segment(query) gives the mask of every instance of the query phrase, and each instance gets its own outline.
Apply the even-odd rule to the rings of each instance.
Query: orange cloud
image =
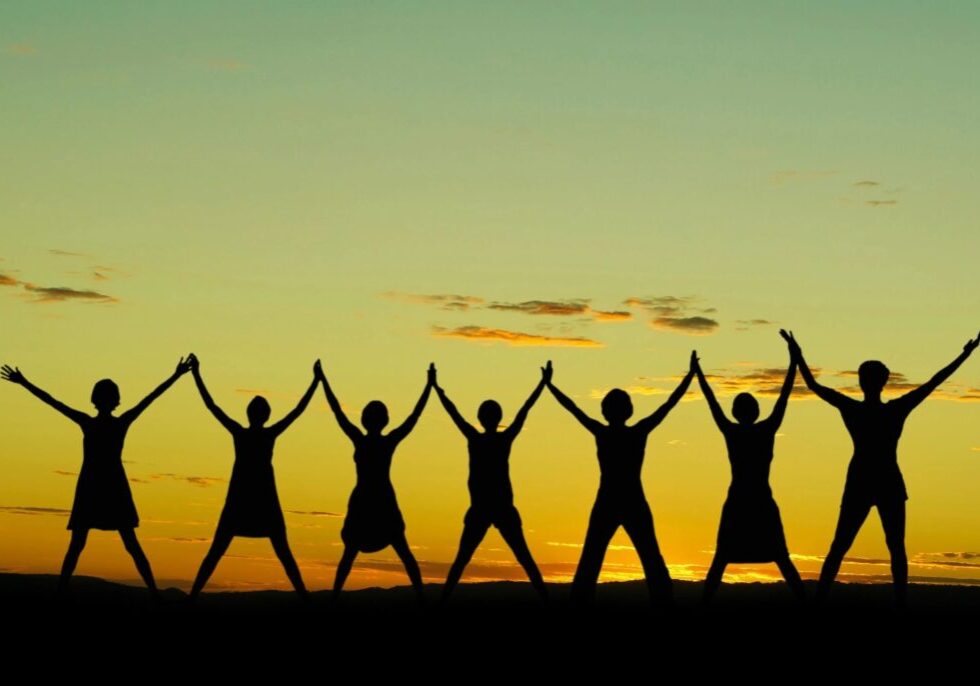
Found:
[[[18,280],[14,278],[4,274],[0,274],[0,286],[15,286],[19,284]]]
[[[897,200],[866,200],[866,204],[873,207],[892,206],[899,204]]]
[[[449,329],[437,326],[432,327],[433,335],[437,337],[452,338],[474,341],[498,341],[507,343],[514,346],[544,346],[567,347],[604,347],[603,343],[583,337],[555,337],[470,325]]]
[[[629,321],[633,319],[632,313],[625,311],[607,311],[591,310],[591,313],[596,321],[605,322],[618,322]]]
[[[434,305],[446,310],[455,310],[464,311],[483,304],[485,299],[475,296],[452,294],[418,294],[389,291],[381,294],[381,296],[390,299],[419,304]]]

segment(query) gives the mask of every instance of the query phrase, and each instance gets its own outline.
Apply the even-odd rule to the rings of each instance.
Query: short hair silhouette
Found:
[[[732,408],[732,414],[740,424],[752,424],[757,420],[760,414],[760,410],[758,402],[750,393],[743,392],[734,397]]]
[[[486,400],[479,406],[477,417],[483,428],[489,431],[497,428],[502,419],[502,408],[495,400]]]
[[[91,402],[99,411],[110,411],[116,408],[120,403],[121,398],[119,389],[116,383],[110,379],[103,379],[95,383],[91,396]]]
[[[610,424],[621,424],[626,422],[633,414],[633,407],[631,399],[628,393],[621,389],[611,389],[603,399],[601,405],[601,410],[604,417]]]
[[[880,393],[886,384],[890,376],[890,372],[886,365],[879,361],[875,360],[869,360],[860,364],[858,371],[859,382],[861,389],[865,392]]]
[[[251,426],[260,427],[267,422],[271,415],[271,407],[267,400],[261,396],[255,396],[250,402],[247,407],[246,413]]]
[[[381,431],[389,423],[389,417],[387,409],[384,403],[378,400],[372,400],[366,404],[362,412],[361,421],[365,429],[372,433]]]

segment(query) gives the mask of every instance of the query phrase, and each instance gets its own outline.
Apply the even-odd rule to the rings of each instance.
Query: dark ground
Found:
[[[580,613],[567,606],[567,585],[553,585],[551,606],[542,607],[527,583],[461,584],[448,607],[439,607],[439,586],[426,586],[429,603],[420,610],[409,587],[347,591],[336,606],[325,592],[315,593],[307,606],[287,591],[207,593],[192,607],[182,591],[168,588],[154,605],[145,589],[84,577],[73,578],[70,601],[55,598],[56,576],[0,574],[6,662],[59,672],[77,669],[87,675],[120,676],[134,669],[148,678],[167,672],[198,678],[230,672],[254,677],[268,675],[273,665],[281,665],[281,677],[311,674],[320,678],[378,678],[384,675],[416,679],[566,678],[643,679],[674,675],[683,678],[738,675],[769,679],[876,678],[885,676],[914,678],[910,670],[926,668],[925,679],[975,674],[980,642],[980,587],[912,585],[908,610],[894,610],[890,585],[838,584],[827,605],[799,608],[783,584],[740,584],[723,586],[710,610],[700,606],[700,583],[675,581],[675,609],[651,607],[643,582],[600,584],[595,610]]]

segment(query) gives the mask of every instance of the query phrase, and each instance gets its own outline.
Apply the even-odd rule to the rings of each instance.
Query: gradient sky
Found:
[[[978,325],[980,91],[975,87],[980,8],[973,2],[755,3],[288,3],[114,3],[22,2],[0,6],[0,312],[4,332],[0,358],[67,403],[86,410],[92,382],[107,375],[119,381],[126,407],[168,375],[180,354],[195,351],[217,402],[238,419],[253,393],[265,393],[278,417],[299,397],[319,356],[342,402],[355,413],[371,398],[386,400],[396,421],[411,409],[432,360],[448,393],[471,420],[480,401],[496,397],[509,418],[552,358],[556,383],[596,416],[605,389],[628,387],[640,415],[658,407],[697,348],[727,407],[737,390],[769,391],[788,358],[777,328],[792,328],[825,381],[846,388],[862,359],[883,358],[901,384],[921,382],[956,356]],[[161,582],[187,586],[203,556],[221,508],[232,463],[231,440],[203,407],[188,377],[161,399],[130,431],[125,455],[142,524],[138,531]],[[955,578],[980,584],[980,436],[977,431],[980,367],[974,358],[908,421],[899,456],[909,489],[908,545],[913,579]],[[54,573],[67,545],[66,518],[82,453],[79,431],[15,385],[0,386],[0,568]],[[644,479],[662,548],[675,577],[701,579],[711,556],[729,476],[723,441],[696,389],[650,437]],[[571,577],[599,477],[591,437],[545,394],[514,447],[511,476],[531,547],[548,579]],[[351,449],[320,396],[276,447],[276,475],[293,547],[310,587],[329,587],[340,552],[339,531],[354,477]],[[792,401],[778,442],[771,480],[792,551],[806,577],[817,570],[833,531],[851,445],[836,411],[803,393]],[[395,456],[393,479],[425,578],[441,581],[455,552],[467,501],[465,443],[436,401]],[[286,587],[268,541],[237,538],[210,588]],[[95,533],[78,572],[131,581],[137,575],[115,534]],[[842,578],[875,580],[888,573],[883,535],[873,515],[857,540]],[[463,579],[524,578],[498,535],[492,531]],[[397,558],[389,551],[359,558],[351,587],[405,583]],[[607,557],[603,579],[636,578],[639,562],[622,532]],[[731,566],[728,580],[772,578],[775,565]]]

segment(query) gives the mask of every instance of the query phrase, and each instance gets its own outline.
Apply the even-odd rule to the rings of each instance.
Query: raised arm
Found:
[[[313,395],[320,380],[320,375],[322,371],[320,360],[317,360],[314,365],[313,379],[308,389],[302,397],[294,409],[279,421],[274,424],[269,428],[277,435],[285,431],[306,409]]]
[[[602,429],[604,425],[600,422],[590,417],[585,413],[567,396],[556,387],[549,378],[545,385],[552,393],[557,401],[579,421],[586,429],[595,434]]]
[[[787,373],[780,394],[770,415],[765,421],[775,425],[776,428],[780,425],[784,417],[788,402],[794,386],[797,363],[796,357],[791,354]]]
[[[198,358],[194,355],[190,355],[190,362],[193,378],[204,403],[207,408],[213,415],[228,431],[234,432],[241,429],[240,425],[232,419],[219,408],[213,400],[201,377]]]
[[[159,397],[172,386],[174,382],[191,369],[193,353],[186,358],[181,357],[174,372],[157,387],[133,407],[120,415],[121,419],[131,422],[137,418]]]
[[[909,412],[913,409],[927,397],[944,381],[955,372],[958,367],[970,356],[980,343],[980,333],[977,338],[969,340],[964,346],[963,351],[949,364],[937,372],[930,380],[900,397],[897,401],[907,406]]]
[[[18,368],[4,365],[0,370],[0,378],[22,386],[38,398],[68,418],[79,424],[91,417],[85,413],[70,407],[53,397],[45,391],[39,388],[28,381]]]
[[[696,351],[692,351],[689,371],[664,403],[655,411],[650,415],[638,421],[636,425],[647,431],[651,431],[662,422],[687,391],[695,373],[695,369],[697,366],[697,360]]]
[[[453,402],[449,399],[444,390],[438,383],[434,374],[433,377],[433,386],[443,406],[450,417],[457,427],[468,439],[478,434],[477,429],[467,422],[462,416]]]
[[[791,332],[781,329],[780,334],[788,344],[791,355],[796,361],[800,372],[808,388],[824,401],[838,408],[857,401],[840,392],[817,383],[803,356],[801,348]]]
[[[436,381],[436,371],[434,365],[430,363],[427,375],[427,381],[422,393],[411,413],[402,424],[394,429],[389,433],[389,437],[398,442],[402,440],[409,434],[416,424],[427,402],[431,390]]]
[[[355,441],[363,437],[363,433],[347,417],[342,408],[340,403],[334,394],[330,385],[321,367],[319,374],[319,379],[322,383],[327,401],[341,429],[350,440]]]
[[[525,402],[515,416],[514,420],[506,430],[507,433],[514,437],[521,431],[531,408],[532,408],[540,396],[545,386],[550,382],[553,372],[551,361],[548,361],[545,367],[541,368],[542,377]]]
[[[707,403],[712,416],[718,427],[724,432],[731,424],[717,400],[717,399],[704,374],[699,362],[695,356],[694,361],[694,367],[700,387]]]

